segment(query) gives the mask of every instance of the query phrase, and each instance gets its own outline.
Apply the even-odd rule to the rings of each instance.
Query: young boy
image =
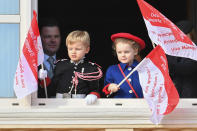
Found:
[[[66,44],[70,60],[65,59],[58,61],[57,61],[54,73],[54,77],[52,80],[53,87],[56,87],[56,98],[83,98],[85,97],[87,104],[92,104],[100,97],[99,92],[99,80],[102,76],[102,72],[100,68],[97,64],[89,62],[84,59],[86,54],[89,52],[90,48],[90,40],[88,32],[84,31],[80,31],[79,30],[71,32],[67,37],[66,40]]]
[[[141,85],[140,86],[138,73],[136,70],[119,88],[118,85],[137,65],[139,63],[134,59],[136,55],[137,55],[139,51],[145,48],[145,42],[141,39],[135,36],[128,33],[116,33],[118,34],[113,34],[110,39],[114,42],[113,47],[115,51],[120,64],[110,66],[107,70],[104,83],[105,87],[104,86],[103,91],[107,97],[109,96],[115,98],[142,98],[143,96]]]

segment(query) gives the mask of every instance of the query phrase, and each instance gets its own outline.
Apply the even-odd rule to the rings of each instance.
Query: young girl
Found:
[[[140,86],[138,73],[136,70],[119,88],[118,85],[137,65],[139,63],[134,59],[136,55],[137,55],[139,51],[145,48],[145,42],[141,39],[135,36],[128,33],[116,33],[118,34],[113,34],[110,39],[114,42],[113,47],[113,48],[116,52],[118,60],[119,60],[120,64],[110,66],[107,70],[104,83],[105,87],[104,86],[103,91],[107,97],[109,96],[115,98],[142,98],[143,96],[141,85]]]

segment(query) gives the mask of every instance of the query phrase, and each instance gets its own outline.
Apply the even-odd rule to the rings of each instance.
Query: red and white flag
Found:
[[[24,97],[32,93],[33,92],[37,91],[38,85],[38,76],[37,69],[39,65],[43,63],[44,59],[44,55],[41,40],[38,25],[37,20],[37,16],[35,10],[33,13],[34,16],[31,22],[31,27],[30,27],[26,38],[23,47],[22,52],[20,56],[18,64],[15,75],[14,82],[14,90],[16,95],[19,99]]]
[[[159,45],[164,49],[165,53],[169,55],[183,57],[190,58],[196,60],[197,60],[197,47],[181,30],[174,24],[162,14],[157,10],[153,7],[143,0],[137,0],[139,6],[145,22],[148,32],[150,38],[155,44]]]
[[[151,121],[156,124],[160,123],[160,122],[164,115],[168,114],[174,110],[179,101],[179,96],[177,91],[169,75],[168,70],[168,63],[163,49],[158,45],[143,59],[137,69],[138,70],[140,83],[141,84],[144,96],[152,112],[152,114]]]

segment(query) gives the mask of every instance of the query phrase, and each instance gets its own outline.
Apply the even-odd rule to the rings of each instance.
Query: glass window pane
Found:
[[[0,90],[0,97],[14,97],[13,82],[16,69],[19,58],[19,24],[0,24],[0,39],[0,61],[1,61],[0,68]]]
[[[0,14],[3,15],[15,14],[19,14],[19,0],[0,0]]]

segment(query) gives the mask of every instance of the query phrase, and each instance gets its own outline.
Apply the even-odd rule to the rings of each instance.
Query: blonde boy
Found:
[[[66,59],[63,59],[57,62],[54,74],[54,78],[52,81],[54,87],[56,87],[56,97],[59,98],[85,98],[87,103],[88,104],[92,104],[100,97],[99,90],[100,92],[99,85],[99,80],[102,76],[102,72],[100,68],[94,63],[89,62],[85,60],[85,55],[89,52],[90,48],[90,38],[88,32],[84,31],[80,31],[79,30],[69,33],[69,34],[66,39],[66,43],[68,54],[70,60]]]

